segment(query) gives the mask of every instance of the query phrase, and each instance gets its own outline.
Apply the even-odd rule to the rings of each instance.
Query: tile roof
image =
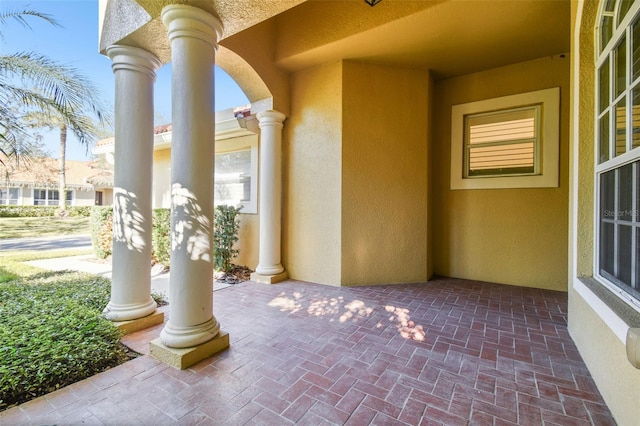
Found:
[[[251,115],[251,105],[237,107],[233,109],[233,116],[238,119],[247,117]],[[158,134],[168,133],[172,131],[172,124],[167,122],[166,124],[158,125],[154,127],[154,135],[160,135]],[[105,146],[114,145],[115,138],[114,136],[102,139],[96,142],[95,146],[98,147]]]

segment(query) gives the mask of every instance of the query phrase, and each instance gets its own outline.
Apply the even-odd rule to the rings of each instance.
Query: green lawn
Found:
[[[56,217],[20,217],[18,218],[0,218],[0,239],[31,237],[39,237],[65,235],[90,234],[90,218],[86,217],[68,217],[64,218]]]

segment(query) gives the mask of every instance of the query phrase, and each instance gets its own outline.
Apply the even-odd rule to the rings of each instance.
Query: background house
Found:
[[[238,246],[240,253],[235,262],[239,264],[254,267],[258,261],[257,253],[258,243],[258,196],[259,132],[255,115],[251,114],[250,107],[238,107],[216,112],[215,153],[215,205],[224,204],[241,207],[239,241]],[[172,128],[169,124],[154,127],[152,208],[171,208],[171,152]],[[91,152],[111,165],[114,160],[115,139],[111,137],[98,141]],[[100,189],[112,199],[113,189],[111,185]]]
[[[31,205],[54,206],[59,205],[59,188],[58,159],[44,157],[44,158],[23,159],[18,163],[10,159],[4,160],[2,185],[0,187],[0,204],[17,205]],[[68,206],[77,206],[108,205],[112,202],[112,185],[113,177],[110,167],[98,160],[87,162],[72,160],[66,160],[66,194]]]

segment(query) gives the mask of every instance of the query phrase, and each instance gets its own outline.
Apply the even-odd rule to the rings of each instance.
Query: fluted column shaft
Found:
[[[271,110],[258,113],[259,126],[261,130],[260,137],[260,193],[259,212],[260,216],[259,245],[259,263],[255,270],[257,274],[269,276],[282,273],[284,269],[281,263],[281,203],[282,181],[281,158],[281,147],[283,123],[286,116],[279,112]]]
[[[171,198],[172,211],[171,220],[171,249],[170,295],[171,315],[161,334],[161,342],[169,347],[180,348],[196,346],[212,339],[219,333],[220,327],[213,313],[213,267],[212,248],[215,138],[214,127],[214,73],[215,51],[223,27],[218,19],[201,9],[184,5],[169,5],[162,10],[162,20],[168,31],[172,55],[172,113]]]
[[[153,86],[160,61],[151,53],[135,47],[115,45],[107,49],[115,76],[115,130],[114,177],[112,273],[111,298],[104,311],[106,318],[115,321],[133,320],[144,317],[154,312],[157,306],[150,294],[152,207],[151,201],[153,146]]]

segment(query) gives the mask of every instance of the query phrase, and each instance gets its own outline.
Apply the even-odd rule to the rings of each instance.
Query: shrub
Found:
[[[25,206],[9,205],[0,205],[0,217],[52,217],[58,215],[59,207],[55,206],[37,206],[29,205]],[[66,209],[68,215],[74,217],[89,217],[93,206],[71,206]]]
[[[113,324],[101,316],[102,308],[108,303],[110,283],[104,278],[66,272],[46,272],[29,277],[28,281],[19,279],[0,284],[0,360],[0,410],[86,378],[126,361],[128,357],[119,340],[122,334]]]
[[[112,207],[104,206],[106,207],[98,206],[92,208],[90,217],[91,239],[93,248],[96,255],[99,259],[104,259],[110,256],[112,252],[113,230],[113,212]]]
[[[59,207],[53,206],[22,206],[8,205],[0,206],[0,217],[44,217],[55,216]]]
[[[214,266],[216,270],[229,273],[232,269],[232,260],[238,255],[239,250],[232,248],[238,240],[239,223],[238,214],[242,207],[238,208],[232,206],[222,205],[216,207],[214,214],[214,234],[213,238],[214,252]],[[168,266],[170,265],[171,244],[170,219],[171,211],[167,208],[153,209],[152,224],[152,261]],[[112,227],[113,215],[111,207],[93,207],[91,214],[91,234],[92,244],[97,257],[103,259],[111,255],[112,249],[113,228]]]
[[[153,222],[152,239],[152,257],[153,261],[160,263],[168,267],[170,262],[171,245],[170,234],[170,209],[166,208],[153,209],[152,224]]]
[[[91,216],[91,212],[94,206],[67,206],[66,210],[71,217],[89,217]]]
[[[239,219],[237,216],[242,207],[237,208],[232,206],[224,205],[220,205],[215,208],[214,219],[214,234],[213,238],[214,252],[214,265],[216,270],[228,273],[232,271],[232,260],[238,255],[239,250],[233,248],[234,244],[238,241]]]

